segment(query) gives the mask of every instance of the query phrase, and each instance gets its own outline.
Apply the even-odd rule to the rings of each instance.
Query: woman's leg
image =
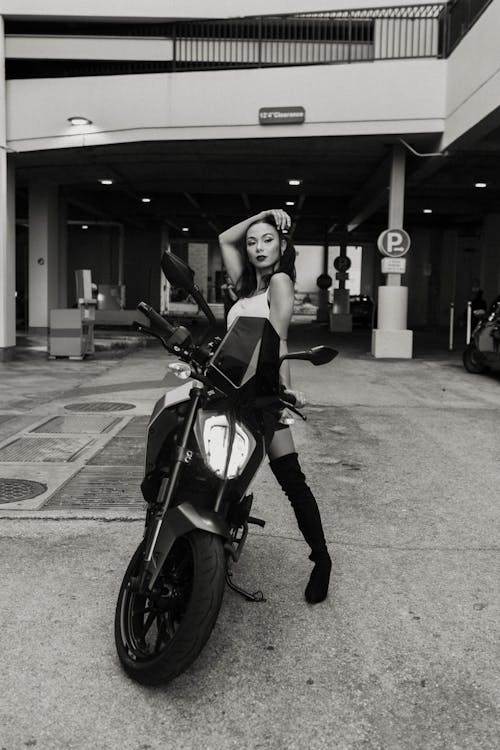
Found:
[[[271,461],[290,453],[295,453],[296,451],[290,427],[284,426],[279,426],[275,432],[268,450],[268,456]]]
[[[295,514],[299,528],[311,550],[310,559],[316,563],[305,591],[306,600],[311,603],[316,603],[325,599],[327,595],[331,568],[331,561],[327,548],[319,511],[315,498],[307,484],[299,463],[290,429],[277,429],[269,449],[270,467],[283,490],[289,499]]]

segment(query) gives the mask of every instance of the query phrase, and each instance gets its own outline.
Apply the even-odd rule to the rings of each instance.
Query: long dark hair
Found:
[[[247,233],[254,224],[264,223],[270,225],[277,231],[280,248],[280,257],[277,269],[263,277],[266,290],[268,287],[272,276],[276,273],[282,272],[287,274],[294,284],[296,279],[295,262],[296,252],[294,247],[289,238],[278,229],[272,215],[255,222],[247,229]],[[244,267],[236,288],[239,297],[247,297],[252,295],[257,289],[257,282],[255,268],[249,261],[245,243],[244,252]],[[282,239],[286,244],[284,250],[281,252]]]

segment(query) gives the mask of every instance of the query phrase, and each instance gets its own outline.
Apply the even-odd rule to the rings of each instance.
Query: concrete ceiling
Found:
[[[340,228],[360,216],[362,220],[352,237],[373,238],[386,224],[391,149],[398,138],[362,137],[285,138],[245,140],[152,142],[123,144],[91,148],[30,152],[16,155],[17,181],[17,215],[21,220],[27,217],[27,187],[31,179],[46,180],[60,185],[69,202],[69,219],[74,221],[111,220],[146,227],[153,222],[168,222],[172,235],[198,239],[215,239],[217,233],[245,217],[266,208],[285,206],[285,201],[293,200],[296,204],[288,209],[294,221],[294,239],[296,243],[322,243],[329,231],[331,242]],[[451,151],[444,157],[419,157],[408,149],[405,225],[428,224],[435,226],[474,225],[480,223],[485,214],[500,210],[500,130],[490,132],[463,150]],[[416,152],[425,153],[436,151],[437,136],[407,136],[405,140]],[[296,177],[302,180],[300,187],[289,187],[287,180]],[[475,181],[485,181],[489,187],[480,190],[474,187]],[[103,178],[113,179],[113,185],[104,187],[98,182]],[[432,208],[433,214],[423,215],[423,208]],[[146,204],[140,201],[144,196],[152,199]],[[182,233],[183,226],[189,227],[189,233]]]

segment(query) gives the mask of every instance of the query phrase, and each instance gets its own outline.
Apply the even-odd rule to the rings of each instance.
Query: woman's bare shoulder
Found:
[[[284,272],[278,272],[273,274],[270,280],[269,285],[269,289],[272,290],[293,291],[294,287],[293,282],[288,274]]]

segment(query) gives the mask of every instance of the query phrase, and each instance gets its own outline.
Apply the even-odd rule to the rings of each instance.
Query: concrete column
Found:
[[[44,332],[48,329],[49,310],[59,308],[59,214],[58,189],[56,185],[39,182],[32,182],[29,189],[29,329],[35,331]]]
[[[161,270],[160,275],[160,312],[163,314],[168,312],[170,303],[170,284]],[[161,237],[160,258],[164,251],[170,251],[170,238],[169,227],[165,222],[161,228]]]
[[[58,289],[58,307],[63,308],[68,308],[68,290],[67,267],[68,239],[67,212],[67,200],[60,195],[59,204],[59,209],[58,213],[59,217],[58,246],[59,251],[58,256],[58,274],[59,278]]]
[[[378,251],[374,245],[367,243],[363,243],[362,250],[362,262],[361,275],[360,290],[361,294],[369,296],[373,298],[374,292],[374,275],[376,258],[379,256]]]
[[[323,289],[319,288],[318,295],[318,305],[316,319],[319,322],[323,322],[328,321],[329,315],[329,296],[328,289]],[[328,239],[326,236],[323,251],[323,262],[322,275],[328,275],[328,254],[329,252]]]
[[[407,322],[408,288],[401,286],[401,274],[387,274],[386,285],[378,288],[378,313],[377,328],[372,331],[372,354],[377,358],[412,358],[413,340],[413,332],[406,328]],[[402,229],[404,216],[405,172],[405,152],[402,146],[394,146],[391,169],[388,225],[388,229]]]
[[[394,147],[391,167],[388,224],[388,228],[393,229],[402,229],[404,220],[405,177],[406,157],[406,153],[401,145]],[[387,274],[386,286],[399,286],[401,283],[401,274]]]
[[[16,340],[15,262],[15,174],[13,157],[7,157],[6,134],[5,59],[5,42],[3,18],[0,15],[0,361],[7,361],[13,358]]]
[[[348,272],[346,272],[347,279],[339,278],[339,287],[333,291],[333,306],[330,318],[330,331],[335,332],[352,332],[352,316],[350,312],[350,290],[346,288],[346,281],[348,278]],[[340,242],[340,249],[339,258],[347,258],[347,234],[343,232]]]

